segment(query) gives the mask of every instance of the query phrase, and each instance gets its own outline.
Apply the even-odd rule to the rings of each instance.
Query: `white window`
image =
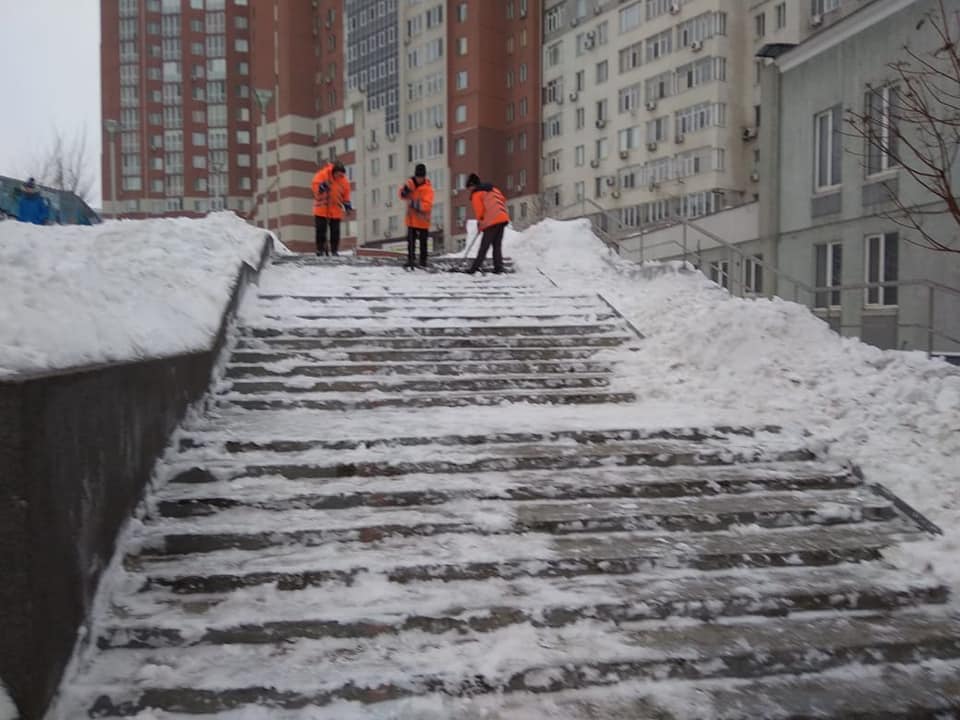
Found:
[[[865,281],[869,284],[882,283],[895,283],[898,279],[898,234],[894,232],[880,235],[869,236],[865,239],[866,271]],[[870,287],[865,290],[865,304],[869,306],[893,306],[898,304],[898,289],[895,285],[885,287]]]
[[[468,6],[466,2],[461,2],[458,6],[457,16],[459,22],[465,22],[468,18]]]
[[[637,109],[641,104],[643,92],[643,87],[642,83],[637,83],[622,89],[618,93],[618,111],[621,113],[628,112]]]
[[[754,18],[754,34],[756,38],[761,38],[765,36],[766,28],[766,19],[765,12],[759,12]]]
[[[468,88],[468,72],[464,70],[465,71],[458,71],[456,77],[456,89],[462,90]]]
[[[839,120],[841,109],[837,106],[814,116],[814,148],[815,152],[814,167],[815,189],[819,191],[830,190],[839,186],[842,182],[841,171],[841,148]]]
[[[457,42],[458,54],[462,56],[467,55],[468,51],[468,39],[465,37],[460,37]]]
[[[237,38],[235,41],[235,50],[238,52],[248,52],[249,49],[248,40],[243,38]]]
[[[585,163],[585,145],[579,145],[575,147],[575,166],[582,167]]]
[[[811,5],[811,15],[823,15],[829,12],[831,12],[839,8],[840,4],[840,0],[812,0]]]
[[[778,3],[775,7],[776,27],[777,30],[783,29],[786,25],[786,1]]]
[[[554,67],[560,63],[561,52],[561,43],[557,42],[547,47],[546,52],[547,67]]]
[[[455,146],[457,156],[464,156],[466,153],[466,141],[464,138],[460,138],[455,141]]]
[[[241,130],[236,132],[237,143],[242,145],[246,145],[250,144],[250,131]]]
[[[630,31],[640,26],[642,19],[642,3],[638,1],[619,10],[619,32],[622,34]]]
[[[815,286],[819,288],[838,288],[842,283],[842,243],[838,242],[815,244],[815,256],[816,267]],[[832,307],[839,307],[841,303],[841,290],[822,291],[815,293],[815,307],[821,308]]]
[[[710,263],[710,279],[719,286],[723,288],[729,289],[729,261],[718,261]]]
[[[609,72],[608,67],[608,61],[605,60],[601,62],[596,64],[596,83],[600,84],[607,81]]]
[[[643,52],[643,42],[637,42],[619,51],[619,72],[622,74],[638,67],[642,64]]]
[[[455,121],[461,123],[466,122],[467,118],[467,108],[465,104],[461,104],[456,107],[455,114]]]
[[[743,265],[744,276],[743,281],[744,293],[750,295],[756,295],[762,293],[763,289],[763,269],[761,264],[763,259],[762,255],[760,254],[746,258]]]
[[[886,86],[880,89],[868,91],[865,95],[865,113],[867,120],[867,174],[870,175],[886,171],[898,165],[897,155],[899,146],[896,119],[897,109],[899,105],[898,86]]]
[[[206,134],[202,132],[193,132],[191,140],[192,140],[192,145],[199,147],[206,146]]]
[[[544,18],[544,32],[547,34],[560,30],[563,25],[564,17],[564,12],[565,6],[561,4],[546,11]]]
[[[250,167],[251,163],[251,156],[248,154],[239,154],[236,156],[237,162],[238,167]]]
[[[672,51],[672,46],[673,30],[666,30],[645,40],[646,56],[646,62],[651,62],[663,57]]]

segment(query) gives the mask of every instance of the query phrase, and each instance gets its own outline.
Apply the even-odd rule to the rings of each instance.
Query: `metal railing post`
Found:
[[[928,337],[927,344],[927,348],[928,356],[932,355],[934,342],[934,322],[935,318],[934,313],[934,288],[932,285],[928,285],[928,314],[927,333]]]

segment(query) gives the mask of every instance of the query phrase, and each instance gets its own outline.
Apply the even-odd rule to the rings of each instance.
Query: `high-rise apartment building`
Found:
[[[501,3],[478,0],[346,0],[348,113],[357,131],[357,162],[354,171],[358,188],[358,224],[367,244],[394,242],[404,235],[404,208],[395,195],[402,180],[412,174],[416,163],[425,163],[435,190],[432,237],[442,239],[447,249],[456,248],[464,241],[469,198],[463,189],[468,173],[475,172],[504,189],[515,218],[531,213],[530,202],[539,192],[540,109],[539,104],[539,0],[507,0]]]
[[[309,251],[313,249],[314,227],[311,182],[318,165],[337,158],[351,168],[354,161],[354,131],[344,112],[345,85],[344,0],[251,0],[253,58],[252,82],[255,94],[265,101],[265,114],[262,119],[259,103],[254,106],[257,117],[257,203],[252,218],[261,226],[268,224],[291,249]],[[347,221],[342,232],[342,247],[349,248],[357,241],[354,223]]]
[[[107,214],[135,217],[168,214],[189,214],[227,207],[246,213],[252,208],[254,193],[254,127],[250,43],[251,9],[246,0],[105,0],[101,4],[101,101],[105,129],[102,164],[104,209]]]

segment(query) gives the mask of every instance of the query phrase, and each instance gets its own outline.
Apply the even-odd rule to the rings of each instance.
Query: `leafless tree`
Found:
[[[950,238],[942,237],[930,230],[926,222],[931,216],[948,216],[960,232],[960,201],[957,184],[960,155],[960,35],[960,14],[955,3],[938,0],[916,25],[919,49],[908,43],[903,47],[901,57],[887,66],[892,80],[880,87],[868,87],[862,112],[850,109],[846,113],[847,136],[863,142],[863,151],[847,150],[863,155],[868,173],[898,167],[932,198],[928,203],[909,203],[904,198],[901,184],[882,183],[893,207],[885,216],[901,226],[915,231],[916,237],[906,239],[922,247],[939,252],[960,253],[960,243],[955,232]]]
[[[86,137],[86,127],[80,129],[72,139],[67,137],[60,129],[54,129],[52,143],[33,164],[34,169],[30,173],[39,183],[55,189],[72,192],[86,202],[90,202],[95,181],[94,163],[89,154]]]

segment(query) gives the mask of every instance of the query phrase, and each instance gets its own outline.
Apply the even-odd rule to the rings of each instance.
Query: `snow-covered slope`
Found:
[[[946,532],[943,541],[905,549],[916,556],[907,560],[920,567],[930,565],[949,578],[960,592],[960,371],[948,364],[916,352],[883,351],[854,339],[838,336],[804,306],[778,299],[744,299],[733,297],[699,273],[680,272],[678,264],[666,265],[660,274],[641,274],[637,265],[622,261],[593,236],[586,221],[562,222],[547,220],[522,233],[508,233],[504,252],[527,267],[537,266],[564,289],[591,289],[602,293],[647,337],[643,352],[634,354],[633,389],[646,400],[674,404],[687,413],[692,403],[705,412],[724,412],[756,422],[794,423],[839,457],[850,458],[862,466],[869,480],[885,485],[940,526]]]
[[[104,362],[134,360],[199,350],[208,347],[217,330],[241,262],[255,263],[262,248],[264,233],[231,213],[218,213],[202,220],[166,219],[139,221],[110,221],[98,226],[37,226],[11,221],[0,223],[0,376],[80,366]]]

